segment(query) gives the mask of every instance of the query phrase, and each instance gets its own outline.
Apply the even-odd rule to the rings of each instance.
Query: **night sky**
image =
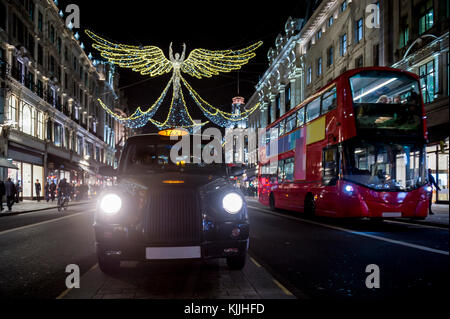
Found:
[[[307,1],[287,1],[275,2],[253,1],[129,1],[69,0],[59,2],[59,7],[63,10],[68,3],[79,4],[81,15],[81,30],[78,30],[88,53],[92,52],[95,58],[98,54],[91,46],[91,41],[84,33],[84,29],[89,29],[112,41],[134,45],[154,45],[160,47],[168,58],[169,45],[173,40],[173,51],[181,53],[183,41],[186,43],[186,59],[192,49],[201,48],[213,50],[238,49],[260,40],[265,43],[256,52],[257,56],[239,71],[223,74],[212,78],[199,80],[184,73],[184,77],[203,98],[214,106],[230,111],[231,97],[238,95],[238,76],[239,78],[239,94],[248,100],[255,91],[254,87],[268,66],[267,57],[268,49],[273,46],[277,35],[284,29],[284,25],[289,16],[296,18],[305,16]],[[127,69],[120,69],[120,87],[128,87],[123,89],[128,100],[129,109],[133,110],[138,106],[147,109],[159,96],[170,77],[170,73],[156,78],[149,78]],[[193,101],[187,98],[192,117],[205,119]],[[163,104],[155,117],[158,121],[166,117],[168,106]],[[138,82],[143,82],[136,85],[128,86]],[[186,98],[188,93],[184,91]]]

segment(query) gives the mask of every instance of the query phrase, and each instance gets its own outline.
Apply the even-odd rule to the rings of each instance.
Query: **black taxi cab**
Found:
[[[241,191],[229,183],[229,167],[223,163],[195,161],[192,155],[185,155],[174,159],[171,152],[178,141],[158,134],[148,134],[130,137],[123,149],[117,170],[103,168],[103,175],[118,176],[115,185],[104,190],[98,199],[94,225],[99,268],[104,272],[112,272],[118,269],[121,261],[128,260],[146,261],[188,259],[226,258],[227,264],[232,270],[244,268],[249,240],[249,223],[245,198]],[[191,152],[195,147],[204,146],[191,143]],[[192,136],[187,137],[192,140]]]

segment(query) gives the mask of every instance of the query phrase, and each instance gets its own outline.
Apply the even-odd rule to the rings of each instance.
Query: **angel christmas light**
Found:
[[[183,87],[187,89],[191,98],[201,109],[206,117],[215,124],[222,127],[229,127],[233,122],[240,121],[247,117],[259,107],[259,103],[250,109],[239,114],[228,113],[214,107],[204,100],[200,96],[188,83],[181,74],[188,74],[199,79],[206,78],[240,69],[244,65],[255,56],[254,51],[262,45],[261,41],[239,50],[217,50],[195,49],[191,51],[187,59],[185,59],[186,46],[184,43],[182,54],[177,53],[173,54],[171,42],[169,49],[169,60],[165,57],[163,51],[155,46],[136,46],[113,43],[86,29],[87,34],[94,42],[93,47],[100,51],[102,57],[112,63],[124,68],[130,68],[134,71],[152,77],[159,76],[172,71],[172,76],[160,96],[153,105],[149,107],[146,111],[142,111],[140,107],[129,117],[122,117],[116,114],[99,99],[101,106],[115,118],[130,127],[138,127],[143,126],[149,121],[161,129],[180,127],[188,129],[209,122],[202,123],[194,122],[188,110],[183,93]],[[168,114],[164,123],[153,119],[169,90],[172,86],[172,98]]]

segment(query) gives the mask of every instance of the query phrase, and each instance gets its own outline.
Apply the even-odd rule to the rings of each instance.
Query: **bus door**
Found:
[[[340,156],[339,149],[337,145],[334,146],[323,148],[322,161],[322,189],[320,195],[320,199],[317,203],[316,209],[326,214],[336,214],[336,204],[339,203],[339,191],[337,182],[339,178],[340,164]]]
[[[279,161],[279,177],[278,177],[280,184],[279,183],[278,194],[277,198],[278,200],[278,204],[286,208],[290,208],[294,206],[295,196],[293,189],[294,189],[294,157]]]

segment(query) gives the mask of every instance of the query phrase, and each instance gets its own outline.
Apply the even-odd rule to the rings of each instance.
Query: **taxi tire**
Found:
[[[114,274],[118,272],[120,268],[120,260],[115,259],[106,257],[99,253],[97,256],[98,258],[98,264],[101,271],[106,274]]]
[[[245,266],[246,258],[246,254],[244,254],[242,255],[232,256],[226,257],[227,266],[232,270],[241,270]]]

